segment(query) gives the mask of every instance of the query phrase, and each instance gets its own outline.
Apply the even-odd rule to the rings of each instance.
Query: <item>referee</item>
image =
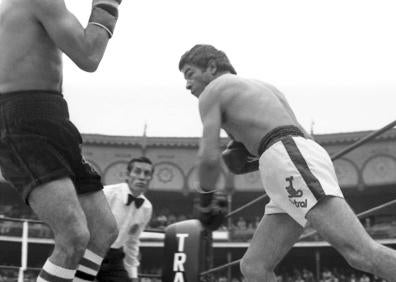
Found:
[[[146,157],[142,157],[134,158],[129,161],[127,167],[127,177],[126,182],[105,186],[103,190],[113,213],[116,219],[119,231],[118,237],[111,247],[103,261],[102,265],[97,276],[97,282],[138,282],[139,252],[140,236],[152,217],[152,204],[144,195],[148,188],[153,175],[154,170],[152,162]]]

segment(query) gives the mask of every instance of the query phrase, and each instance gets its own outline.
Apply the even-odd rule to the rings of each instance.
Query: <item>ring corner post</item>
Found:
[[[210,265],[212,252],[211,249],[212,237],[211,232],[205,229],[198,220],[186,220],[169,225],[165,230],[164,253],[164,259],[162,273],[163,282],[200,282],[200,273]]]

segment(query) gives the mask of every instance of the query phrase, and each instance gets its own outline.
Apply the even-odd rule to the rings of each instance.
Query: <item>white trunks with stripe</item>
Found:
[[[312,208],[322,199],[327,196],[335,196],[344,198],[338,183],[333,164],[327,151],[317,143],[312,140],[304,138],[302,133],[297,127],[291,126],[282,127],[276,128],[264,137],[261,143],[260,150],[259,169],[264,188],[271,201],[266,206],[264,214],[287,213],[302,226],[306,226],[306,214]]]

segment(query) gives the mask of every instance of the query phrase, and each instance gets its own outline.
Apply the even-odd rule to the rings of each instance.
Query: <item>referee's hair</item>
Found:
[[[140,156],[142,157],[134,158],[133,158],[128,162],[127,167],[127,172],[130,173],[133,167],[134,163],[138,162],[143,163],[147,163],[153,166],[153,164],[152,163],[150,159],[144,156]],[[154,171],[154,167],[153,167],[153,171]]]

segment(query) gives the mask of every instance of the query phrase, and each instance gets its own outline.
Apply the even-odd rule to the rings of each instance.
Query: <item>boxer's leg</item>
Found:
[[[389,281],[396,281],[396,251],[386,247],[376,242],[369,236],[357,217],[344,199],[336,197],[327,197],[321,201],[307,213],[307,219],[323,238],[341,253],[352,267],[374,274]]]
[[[81,206],[87,219],[88,227],[91,235],[89,243],[77,270],[75,281],[94,281],[95,278],[100,268],[103,258],[112,244],[116,239],[118,234],[118,230],[115,219],[102,190],[98,191],[79,195],[79,198]]]
[[[275,214],[266,214],[261,221],[250,243],[249,247],[241,261],[241,271],[247,280],[249,282],[258,282],[262,281],[271,282],[275,282],[276,278],[274,273],[274,269],[291,248],[298,239],[303,231],[303,227],[300,225],[288,215],[284,213],[277,213]]]
[[[89,240],[89,233],[85,216],[80,206],[73,184],[69,178],[63,178],[58,180],[52,181],[34,188],[31,192],[28,200],[31,207],[41,220],[48,224],[53,232],[55,244],[53,252],[46,262],[42,271],[40,272],[39,281],[59,281],[59,278],[66,279],[65,281],[72,281],[75,270]]]

